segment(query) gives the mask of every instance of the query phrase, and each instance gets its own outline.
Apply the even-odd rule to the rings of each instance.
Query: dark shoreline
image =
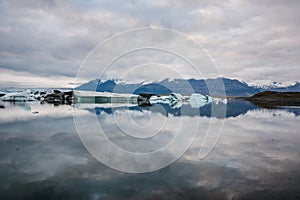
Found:
[[[250,97],[236,97],[233,99],[239,99],[246,100],[252,103],[257,106],[267,108],[274,108],[284,106],[300,106],[300,92],[280,92],[268,91],[264,91],[266,92],[261,92],[254,95]]]

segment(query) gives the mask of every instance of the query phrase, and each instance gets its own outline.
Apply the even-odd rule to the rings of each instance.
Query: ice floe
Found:
[[[191,107],[195,108],[199,108],[204,106],[213,102],[217,104],[220,103],[227,104],[227,99],[225,98],[215,98],[207,95],[203,95],[198,93],[195,93],[189,96],[184,96],[180,94],[176,93],[172,93],[169,95],[161,95],[145,94],[141,94],[138,99],[140,100],[138,104],[144,106],[148,106],[159,103],[168,104],[169,104],[170,107],[174,108],[178,108],[182,106],[183,105],[189,104]]]
[[[2,96],[1,95],[0,100],[5,101],[35,101],[34,95],[31,91],[31,90],[28,89],[20,92],[4,93],[6,94]]]

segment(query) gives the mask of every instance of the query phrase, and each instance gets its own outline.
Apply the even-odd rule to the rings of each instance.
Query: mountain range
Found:
[[[92,80],[77,87],[76,90],[83,90],[103,92],[130,93],[137,94],[144,93],[165,94],[169,94],[173,92],[178,93],[185,95],[189,95],[193,93],[200,93],[206,95],[210,95],[207,85],[213,86],[216,85],[222,81],[224,85],[226,94],[228,96],[250,96],[259,92],[266,91],[289,92],[300,92],[300,83],[296,82],[294,85],[286,86],[272,86],[268,87],[250,86],[245,82],[234,79],[225,78],[221,78],[209,79],[186,79],[176,79],[172,80],[168,79],[165,79],[159,82],[146,83],[121,83],[117,81],[113,80],[102,81],[99,79]],[[213,95],[223,95],[223,92],[216,89]]]

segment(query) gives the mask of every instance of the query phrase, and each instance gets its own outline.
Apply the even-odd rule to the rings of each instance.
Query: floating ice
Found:
[[[73,90],[74,94],[77,103],[137,103],[137,101],[138,95],[132,94],[111,93],[109,92],[99,92],[87,91]]]
[[[168,96],[157,96],[155,95],[151,96],[149,100],[150,104],[163,103],[169,104],[170,107],[174,108],[178,108],[185,104],[189,104],[191,107],[195,108],[199,108],[211,103],[214,102],[217,104],[219,103],[223,103],[225,104],[227,103],[227,99],[223,99],[215,98],[212,97],[207,95],[203,95],[198,93],[195,93],[190,96],[183,96],[180,94],[176,93],[172,93]]]
[[[21,92],[7,93],[4,96],[0,97],[0,100],[5,101],[35,101],[34,95],[32,94],[31,90],[28,89]]]
[[[156,103],[169,103],[169,96],[152,96],[151,95],[150,100],[151,105],[153,102],[153,104]]]
[[[205,95],[194,93],[196,94],[192,94],[189,100],[189,102],[191,106],[191,107],[196,108],[202,107],[207,104],[212,102],[212,97],[208,96],[209,95],[203,96]]]

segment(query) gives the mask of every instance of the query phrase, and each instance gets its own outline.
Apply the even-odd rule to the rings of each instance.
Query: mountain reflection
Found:
[[[44,116],[53,116],[55,117],[71,115],[76,108],[76,114],[81,113],[83,114],[87,112],[99,115],[106,113],[107,114],[112,114],[116,111],[128,110],[132,110],[141,112],[146,111],[150,111],[155,113],[159,113],[165,116],[188,116],[193,117],[197,116],[204,117],[213,117],[221,119],[233,117],[237,117],[253,110],[265,109],[267,108],[261,108],[247,101],[241,100],[229,100],[226,104],[213,102],[205,105],[199,108],[193,108],[188,104],[184,104],[176,108],[171,107],[167,104],[160,103],[147,107],[142,107],[135,104],[122,104],[118,103],[114,104],[109,103],[101,104],[81,104],[67,105],[63,104],[59,105],[47,104],[41,104],[38,102],[0,102],[0,111],[1,115],[0,117],[1,121],[5,121],[9,120],[18,119],[33,118],[32,114],[38,114]],[[280,107],[269,109],[270,110],[283,110],[292,113],[296,116],[300,116],[300,108],[296,107]]]
[[[109,104],[104,106],[101,104],[91,104],[87,106],[83,105],[75,105],[76,108],[80,108],[96,114],[97,115],[101,115],[102,113],[111,114],[117,110],[123,110],[125,109],[138,111],[142,112],[145,111],[158,112],[166,116],[170,115],[177,116],[188,116],[193,117],[197,116],[208,117],[224,118],[235,117],[246,114],[249,111],[259,109],[263,109],[247,101],[241,100],[229,100],[226,104],[218,103],[220,104],[213,103],[207,104],[202,107],[198,108],[194,108],[187,104],[183,104],[180,108],[173,108],[166,104],[155,104],[150,107],[142,107],[135,105],[120,105],[116,107],[110,107]],[[273,108],[273,110],[278,109],[293,113],[297,116],[300,115],[300,108],[294,107],[282,107],[280,108]],[[216,111],[218,112],[212,112],[212,106]]]
[[[299,121],[299,108],[282,108],[269,110],[257,107],[246,101],[227,101],[225,116],[212,115],[209,110],[214,106],[216,110],[225,108],[221,105],[206,105],[198,109],[192,108],[187,105],[174,109],[165,104],[158,104],[151,107],[139,107],[133,104],[84,104],[55,106],[50,104],[41,104],[37,102],[27,103],[15,103],[1,102],[0,117],[0,178],[0,199],[7,199],[11,200],[24,199],[38,200],[43,199],[105,199],[244,199],[299,199],[300,192],[299,154],[300,150]],[[166,167],[155,172],[140,174],[130,174],[114,170],[106,166],[94,158],[86,149],[77,135],[73,117],[76,115],[87,123],[86,136],[94,130],[89,123],[96,117],[103,128],[109,132],[108,136],[114,144],[132,151],[136,151],[142,148],[147,152],[166,144],[175,134],[181,117],[183,121],[183,135],[188,137],[188,130],[200,118],[199,133],[190,147],[177,161]],[[119,129],[113,126],[113,119],[126,131],[137,130],[129,125],[130,119],[126,118],[125,110],[129,111],[133,123],[139,123],[142,134],[153,131],[149,128],[142,128],[150,121],[147,114],[151,114],[153,124],[161,124],[167,117],[170,123],[164,134],[152,137],[153,143],[139,139],[126,138]],[[208,156],[201,160],[198,155],[199,149],[203,147],[201,131],[207,128],[211,123],[211,128],[217,127],[223,119],[226,119],[222,134],[213,150]]]

